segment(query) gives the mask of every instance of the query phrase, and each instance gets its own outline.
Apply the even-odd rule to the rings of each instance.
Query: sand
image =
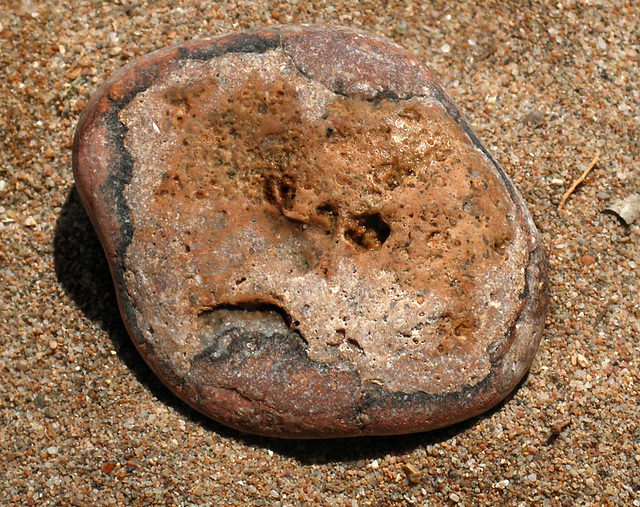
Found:
[[[637,403],[640,393],[640,224],[625,225],[602,209],[640,189],[640,6],[635,2],[468,2],[348,2],[344,1],[240,2],[11,2],[0,2],[0,504],[31,505],[550,505],[640,505],[640,433]],[[74,189],[71,168],[71,144],[77,118],[92,92],[110,73],[138,55],[177,42],[249,27],[290,22],[331,22],[365,29],[394,39],[430,65],[527,200],[548,251],[551,270],[551,306],[545,336],[529,375],[506,401],[485,415],[443,430],[407,436],[315,441],[287,441],[246,435],[209,421],[180,402],[155,378],[136,351],[121,323],[107,265],[96,237]],[[598,163],[557,212],[561,198],[600,151]]]

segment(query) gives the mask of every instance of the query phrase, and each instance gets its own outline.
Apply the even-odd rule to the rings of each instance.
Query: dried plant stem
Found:
[[[598,150],[595,155],[589,166],[585,170],[582,174],[571,186],[565,193],[562,198],[558,206],[557,211],[560,212],[564,205],[566,201],[580,184],[584,181],[587,176],[599,161],[602,151]]]

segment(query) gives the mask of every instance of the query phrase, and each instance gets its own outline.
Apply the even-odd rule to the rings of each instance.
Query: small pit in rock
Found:
[[[379,250],[388,238],[391,232],[391,228],[381,217],[379,213],[352,218],[349,222],[345,231],[345,238],[359,247],[370,250]]]

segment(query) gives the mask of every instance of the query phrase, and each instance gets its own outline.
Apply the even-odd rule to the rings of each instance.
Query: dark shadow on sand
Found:
[[[418,448],[448,440],[498,411],[511,400],[515,393],[526,380],[526,376],[505,400],[484,414],[444,429],[410,435],[313,440],[290,440],[248,435],[226,427],[211,420],[193,409],[174,395],[151,370],[140,355],[130,339],[120,316],[112,280],[104,253],[75,187],[70,191],[57,222],[54,241],[55,269],[58,281],[64,290],[86,316],[107,332],[119,357],[137,378],[157,399],[204,428],[226,438],[233,438],[251,446],[266,448],[305,464],[338,462],[347,464],[366,459],[376,459],[388,454],[401,455]]]
[[[436,444],[450,439],[472,427],[480,421],[490,417],[501,410],[504,405],[510,402],[518,391],[528,378],[528,373],[513,391],[501,402],[483,414],[445,428],[432,431],[405,435],[345,438],[321,440],[289,440],[264,437],[243,434],[239,438],[247,444],[270,449],[282,455],[291,457],[303,464],[317,464],[330,463],[355,464],[358,460],[371,459],[377,459],[388,455],[397,456],[406,454],[418,448]]]
[[[146,387],[159,401],[170,406],[185,416],[202,424],[211,424],[214,431],[224,434],[234,432],[201,415],[179,399],[166,387],[152,371],[140,355],[129,337],[120,315],[112,279],[105,255],[96,233],[84,208],[80,201],[78,191],[74,186],[69,193],[56,224],[54,240],[54,264],[58,281],[65,292],[78,306],[85,316],[107,332],[119,357],[140,383]]]

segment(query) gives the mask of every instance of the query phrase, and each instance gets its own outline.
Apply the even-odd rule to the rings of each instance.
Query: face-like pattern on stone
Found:
[[[164,381],[190,404],[225,424],[268,435],[307,437],[391,433],[429,429],[477,414],[503,398],[524,374],[539,343],[546,306],[546,264],[533,222],[514,186],[472,132],[427,68],[393,44],[351,30],[320,27],[291,27],[192,43],[152,55],[123,70],[97,93],[81,121],[76,140],[75,169],[79,190],[108,253],[125,322],[139,350]]]

